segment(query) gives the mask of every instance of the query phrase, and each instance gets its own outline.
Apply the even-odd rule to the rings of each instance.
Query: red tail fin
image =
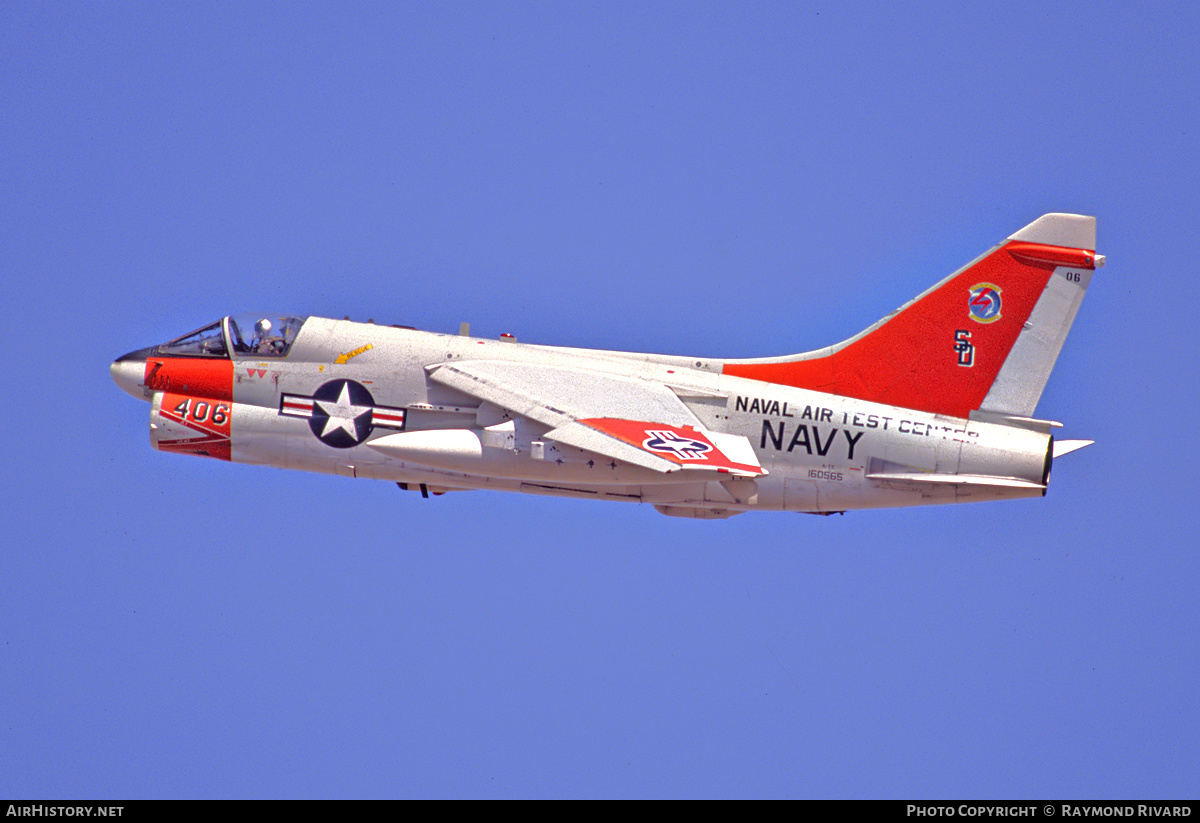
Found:
[[[857,336],[827,349],[791,357],[727,362],[722,370],[726,374],[963,418],[978,408],[1030,416],[1095,268],[1104,260],[1095,254],[1095,219],[1077,215],[1047,214]],[[994,384],[1004,389],[989,396]]]

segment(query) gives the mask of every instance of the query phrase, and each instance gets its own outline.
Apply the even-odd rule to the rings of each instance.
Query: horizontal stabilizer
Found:
[[[1061,422],[1016,415],[978,410],[970,411],[969,417],[972,421],[1012,426],[1046,434],[1050,434],[1053,429],[1064,427]]]
[[[1090,440],[1056,440],[1053,444],[1053,457],[1057,458],[1090,445],[1096,441]]]

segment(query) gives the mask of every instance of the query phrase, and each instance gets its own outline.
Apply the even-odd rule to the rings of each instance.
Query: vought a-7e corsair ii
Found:
[[[733,360],[560,348],[470,337],[465,326],[457,336],[315,317],[231,316],[166,343],[126,354],[111,365],[112,376],[126,392],[150,402],[150,437],[153,448],[241,462],[391,481],[425,496],[453,490],[488,489],[651,503],[663,514],[716,519],[759,508],[828,514],[845,510],[1044,496],[1053,459],[1092,441],[1053,440],[1054,422],[1033,418],[1035,408],[1094,272],[1105,260],[1095,253],[1095,218],[1048,213],[863,332],[835,346],[797,355]]]

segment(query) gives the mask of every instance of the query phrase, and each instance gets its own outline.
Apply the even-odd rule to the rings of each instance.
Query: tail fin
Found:
[[[962,418],[977,410],[1021,417],[1032,416],[1092,276],[1105,259],[1095,253],[1095,217],[1053,213],[1042,216],[988,252],[853,338],[826,349],[788,357],[730,361],[722,367],[725,374],[831,393]]]

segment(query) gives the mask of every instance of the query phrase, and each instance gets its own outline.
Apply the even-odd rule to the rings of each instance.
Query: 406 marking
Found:
[[[211,403],[205,400],[186,398],[174,407],[174,412],[180,420],[185,422],[189,420],[196,423],[210,423],[214,425],[221,426],[227,423],[229,419],[230,410],[228,405],[224,403]]]

